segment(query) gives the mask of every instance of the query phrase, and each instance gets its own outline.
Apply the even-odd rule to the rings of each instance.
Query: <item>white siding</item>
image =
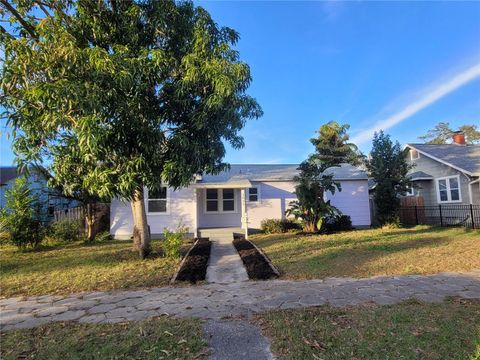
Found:
[[[261,221],[265,219],[280,219],[285,217],[285,210],[287,209],[290,202],[296,199],[294,192],[295,188],[295,182],[264,182],[262,183],[252,183],[253,186],[258,186],[260,191],[260,200],[257,202],[247,202],[248,222],[249,228],[260,229]]]
[[[368,226],[371,224],[369,203],[368,188],[367,180],[357,180],[353,181],[341,181],[342,192],[337,192],[333,195],[327,192],[327,199],[331,200],[331,204],[337,207],[342,213],[351,217],[353,227],[354,226]]]
[[[189,233],[195,233],[197,228],[220,227],[241,227],[241,203],[240,190],[236,189],[236,213],[223,213],[209,214],[204,211],[205,202],[203,189],[186,188],[175,191],[168,189],[168,214],[146,215],[153,237],[158,237],[166,227],[172,229],[176,228],[180,222],[189,228]],[[295,182],[263,182],[252,184],[260,189],[260,202],[247,202],[249,228],[259,229],[262,220],[272,218],[283,218],[290,201],[297,199],[294,193]],[[336,195],[327,194],[328,199],[345,214],[351,216],[353,226],[370,226],[370,215],[367,180],[353,180],[351,181],[341,181],[342,191],[334,193]],[[111,203],[111,233],[115,238],[126,239],[131,237],[133,229],[133,222],[130,204],[116,199]]]
[[[280,219],[285,217],[285,211],[291,201],[296,199],[294,182],[266,182],[258,184],[252,183],[256,186],[260,185],[260,200],[258,203],[252,202],[247,202],[249,228],[259,229],[262,220],[272,218]],[[341,210],[343,214],[350,216],[352,221],[353,226],[370,226],[370,213],[367,180],[352,180],[350,181],[341,181],[342,191],[334,194],[327,193],[327,199],[330,199],[332,204]]]
[[[168,214],[147,214],[147,220],[150,227],[151,235],[155,238],[162,234],[165,228],[175,229],[180,223],[189,228],[189,233],[195,233],[197,225],[196,220],[196,205],[195,190],[191,188],[186,188],[177,190],[168,189]],[[110,227],[110,232],[115,238],[122,239],[128,239],[132,236],[133,230],[133,219],[130,204],[114,198],[111,204]]]

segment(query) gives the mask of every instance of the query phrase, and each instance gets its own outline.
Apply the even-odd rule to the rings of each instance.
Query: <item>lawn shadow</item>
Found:
[[[318,264],[318,274],[316,277],[326,277],[320,274],[328,269],[340,266],[346,267],[342,270],[339,270],[339,274],[332,273],[327,275],[327,277],[333,276],[355,276],[356,269],[387,255],[398,253],[412,249],[416,249],[441,246],[447,244],[455,239],[447,235],[442,237],[423,239],[412,239],[394,243],[365,244],[365,241],[360,242],[355,248],[338,246],[324,247],[320,247],[316,249],[309,249],[309,251],[321,250],[323,252],[313,254],[309,256],[302,256],[299,261],[303,262],[302,267],[309,263]],[[274,264],[279,270],[282,277],[288,274],[280,264],[276,263],[275,259],[285,257],[285,249],[266,252],[273,260]],[[288,253],[290,259],[295,254]],[[312,272],[312,278],[315,278],[315,271]],[[347,267],[344,266],[346,262],[350,265]]]
[[[88,265],[109,267],[113,265],[120,265],[127,262],[142,261],[148,262],[164,258],[166,259],[160,241],[152,241],[152,251],[145,260],[140,259],[138,253],[133,247],[133,242],[121,240],[112,240],[104,243],[77,243],[55,246],[44,250],[23,252],[14,252],[21,257],[7,255],[2,260],[2,264],[0,273],[4,276],[9,275],[20,270],[22,274],[37,273],[41,272],[45,273],[52,272],[59,270],[69,270]],[[180,254],[182,258],[194,243],[187,242],[180,248]],[[23,257],[22,254],[33,255],[50,254],[55,250],[59,251],[58,255],[40,257]],[[88,252],[82,251],[83,250],[88,250]]]

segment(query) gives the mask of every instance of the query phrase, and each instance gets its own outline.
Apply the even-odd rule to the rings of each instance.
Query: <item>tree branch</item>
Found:
[[[51,15],[43,5],[41,2],[37,1],[34,2],[38,5],[38,6],[44,13],[47,17],[51,16]]]
[[[0,0],[0,3],[16,18],[23,27],[34,39],[38,40],[38,37],[35,31],[34,27],[31,26],[18,12],[7,0]]]
[[[2,26],[0,26],[0,32],[8,37],[12,39],[16,39],[15,38],[12,34],[8,33],[4,27]]]

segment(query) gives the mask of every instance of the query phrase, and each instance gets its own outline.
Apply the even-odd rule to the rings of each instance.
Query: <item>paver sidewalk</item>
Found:
[[[210,283],[216,283],[225,284],[245,281],[249,280],[246,270],[242,261],[232,242],[232,238],[223,238],[219,236],[211,238],[212,244],[208,267],[207,266],[206,280]]]
[[[198,317],[206,319],[219,319],[230,316],[246,316],[273,309],[295,308],[328,304],[335,306],[354,305],[369,302],[375,302],[381,304],[393,304],[409,298],[415,298],[430,302],[441,301],[447,296],[458,296],[468,298],[480,298],[480,270],[466,273],[445,273],[423,276],[386,276],[361,279],[343,278],[332,278],[321,280],[291,281],[276,280],[270,281],[252,281],[229,284],[210,284],[202,286],[153,288],[144,290],[130,291],[100,292],[58,296],[45,295],[37,297],[0,299],[0,325],[3,330],[36,326],[53,321],[74,320],[93,323],[104,322],[110,323],[143,319],[164,314],[186,317]]]

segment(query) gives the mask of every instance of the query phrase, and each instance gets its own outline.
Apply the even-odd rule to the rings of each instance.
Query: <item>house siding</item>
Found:
[[[368,188],[368,184],[367,180],[360,180],[354,181],[346,180],[341,182],[341,192],[335,192],[335,194],[327,193],[327,199],[331,200],[331,204],[338,208],[342,213],[351,217],[352,225],[355,226],[371,226],[370,208]]]
[[[180,224],[187,227],[191,236],[195,232],[197,227],[196,214],[196,198],[195,189],[189,188],[183,188],[175,191],[169,188],[168,191],[168,197],[167,214],[147,214],[147,221],[150,227],[152,238],[159,238],[166,228],[173,230]],[[130,203],[117,199],[113,199],[111,203],[110,218],[110,232],[113,237],[117,239],[128,239],[132,236],[133,230],[133,218]]]
[[[422,154],[421,153],[419,158],[411,161],[409,155],[406,162],[415,164],[415,166],[410,172],[422,171],[434,177],[434,179],[430,181],[419,181],[415,182],[418,187],[415,191],[416,196],[423,196],[425,206],[433,206],[438,205],[437,191],[437,181],[436,179],[444,177],[459,175],[460,184],[461,202],[455,202],[451,204],[470,204],[469,191],[469,184],[472,180],[468,178],[463,173],[444,164],[430,158]],[[440,204],[449,204],[443,202]],[[471,192],[475,192],[473,188]]]
[[[285,218],[285,212],[290,202],[296,200],[295,189],[295,184],[293,181],[287,182],[275,182],[252,182],[252,185],[259,187],[260,193],[260,198],[258,202],[251,202],[247,201],[248,223],[249,228],[256,229],[260,229],[262,220],[267,219],[280,219]]]
[[[476,183],[471,185],[472,191],[472,198],[473,196],[472,202],[473,204],[480,205],[480,183]]]
[[[53,215],[49,213],[49,208],[50,206],[54,207],[54,210],[61,210],[77,206],[79,205],[78,201],[72,199],[68,199],[55,195],[48,187],[46,179],[36,173],[30,173],[27,178],[28,182],[28,186],[31,190],[33,195],[37,197],[40,204],[40,220],[45,223],[47,223],[53,220]],[[5,183],[0,186],[0,209],[6,208],[6,192],[13,187],[17,178],[14,178]]]
[[[147,218],[153,238],[160,238],[165,228],[174,229],[181,223],[189,228],[189,232],[193,235],[197,228],[228,227],[241,227],[241,189],[235,189],[236,203],[236,213],[205,213],[205,189],[184,188],[178,190],[168,189],[168,214],[147,214]],[[269,182],[252,182],[252,186],[258,186],[260,190],[260,198],[258,202],[247,202],[248,226],[252,229],[260,229],[262,220],[274,218],[280,219],[285,217],[285,211],[288,207],[290,202],[296,199],[294,192],[296,184],[292,181],[273,181]],[[370,226],[370,215],[367,180],[355,180],[353,181],[341,181],[342,191],[334,194],[327,194],[328,199],[345,214],[351,216],[353,226]],[[132,236],[133,228],[133,221],[130,203],[115,199],[111,202],[111,234],[118,239],[128,239]]]

